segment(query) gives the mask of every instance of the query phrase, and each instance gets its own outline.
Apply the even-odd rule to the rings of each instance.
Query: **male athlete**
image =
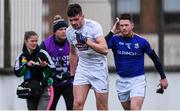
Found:
[[[68,8],[67,13],[70,23],[70,25],[66,31],[66,34],[69,41],[71,45],[70,46],[70,65],[71,75],[75,74],[74,83],[73,82],[74,105],[73,109],[76,110],[83,110],[83,109],[88,93],[91,87],[93,89],[95,94],[96,100],[97,109],[100,110],[108,110],[108,75],[107,60],[106,56],[108,52],[108,50],[106,42],[103,36],[103,33],[101,25],[95,21],[89,19],[85,19],[80,5],[78,4],[70,4]]]
[[[109,49],[112,49],[114,55],[116,70],[117,75],[118,73],[118,77],[116,83],[118,97],[125,111],[126,110],[140,110],[142,106],[144,100],[146,87],[146,82],[144,72],[144,53],[145,53],[153,60],[154,64],[160,75],[161,79],[160,81],[161,91],[167,88],[168,87],[168,83],[162,66],[160,62],[158,57],[153,49],[151,49],[150,45],[147,40],[143,38],[137,34],[133,32],[133,29],[134,25],[131,16],[128,14],[122,14],[120,18],[120,20],[117,20],[113,27],[111,31],[106,37],[107,44]]]

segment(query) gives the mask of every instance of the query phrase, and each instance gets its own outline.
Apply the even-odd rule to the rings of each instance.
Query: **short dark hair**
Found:
[[[68,6],[67,13],[68,17],[73,17],[79,14],[82,14],[82,9],[80,5],[75,3],[76,4],[71,4]]]
[[[127,13],[124,13],[120,15],[120,20],[131,20],[129,21],[133,22],[132,16],[131,15]]]

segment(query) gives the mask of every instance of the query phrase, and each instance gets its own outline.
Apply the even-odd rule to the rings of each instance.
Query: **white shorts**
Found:
[[[107,93],[109,90],[109,85],[108,72],[107,67],[104,69],[94,70],[86,69],[82,69],[78,67],[77,68],[74,80],[73,85],[81,85],[90,84],[92,89],[96,92],[101,93]]]
[[[145,97],[146,83],[145,75],[143,75],[131,78],[123,78],[118,75],[118,77],[116,81],[116,86],[117,90],[118,98],[121,102],[125,102],[130,100],[131,97],[142,96],[140,97]]]

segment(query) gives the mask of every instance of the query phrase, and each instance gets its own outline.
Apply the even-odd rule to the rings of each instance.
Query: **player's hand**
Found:
[[[167,89],[168,85],[168,82],[166,78],[164,79],[162,79],[160,80],[160,84],[159,84],[162,89]]]
[[[83,36],[81,33],[75,32],[76,36],[77,43],[78,42],[85,44],[87,41],[87,37]]]
[[[168,82],[166,78],[165,79],[161,79],[159,85],[157,85],[161,87],[157,89],[156,92],[156,93],[163,94],[164,93],[164,89],[167,89],[168,85]]]
[[[113,26],[111,30],[111,33],[112,31],[115,35],[116,34],[120,33],[120,27],[119,22],[119,18],[117,16],[116,21]]]

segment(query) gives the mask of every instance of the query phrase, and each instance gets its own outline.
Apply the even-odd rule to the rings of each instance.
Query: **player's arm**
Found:
[[[78,60],[78,56],[75,48],[74,45],[71,44],[70,47],[70,56],[69,54],[70,58],[70,72],[71,76],[74,76],[75,74],[76,69]]]
[[[113,26],[109,33],[105,36],[106,42],[108,43],[111,38],[112,38],[114,34],[116,34],[120,33],[119,22],[119,18],[116,18],[116,21]]]
[[[151,58],[154,63],[155,67],[159,73],[161,78],[161,79],[165,79],[166,77],[165,72],[164,74],[164,70],[160,62],[160,60],[158,56],[157,55],[154,50],[152,52],[148,54],[150,58]]]
[[[114,33],[111,31],[105,36],[105,39],[108,45],[109,40],[113,37]]]
[[[93,41],[89,38],[87,38],[86,44],[90,47],[97,52],[102,54],[107,55],[108,51],[108,46],[107,48],[106,39],[105,41],[104,37],[100,36],[98,38],[97,36],[95,42]]]
[[[161,78],[160,83],[161,87],[164,89],[166,89],[168,85],[168,84],[165,73],[164,74],[164,70],[160,62],[160,60],[158,56],[157,55],[154,50],[152,51],[150,51],[152,52],[148,54],[150,58],[151,58],[154,63],[155,67],[159,73]]]

